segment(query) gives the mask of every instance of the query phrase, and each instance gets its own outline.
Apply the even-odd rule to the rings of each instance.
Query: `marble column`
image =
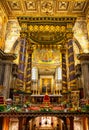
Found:
[[[63,122],[60,118],[58,121],[59,126],[59,130],[62,130],[62,122]]]
[[[5,70],[4,75],[3,88],[4,86],[3,91],[3,95],[5,99],[8,98],[9,98],[10,88],[11,79],[12,67],[12,62],[8,61],[4,62],[5,64]]]
[[[79,61],[80,60],[82,72],[82,84],[84,92],[84,98],[89,98],[89,53],[82,53],[84,54],[80,54],[78,57]]]
[[[11,88],[14,89],[16,88],[17,76],[18,65],[14,63],[12,66],[12,84]]]
[[[19,118],[19,130],[23,130],[23,117],[19,117],[18,120]]]
[[[83,117],[83,130],[88,130],[88,124],[87,117]]]
[[[70,130],[74,130],[74,117],[69,117],[70,123]]]
[[[0,85],[2,85],[2,80],[1,82],[2,76],[2,60],[0,60]]]
[[[4,76],[5,66],[2,62],[2,60],[0,60],[0,96],[3,96],[3,81],[4,79],[3,80]]]
[[[76,90],[76,83],[75,70],[74,56],[73,44],[73,40],[69,40],[68,43],[68,59],[69,73],[69,86],[71,90]]]
[[[2,127],[4,128],[0,129],[1,130],[9,130],[9,128],[10,118],[8,117],[4,117],[3,120],[2,124],[3,126]],[[0,122],[1,124],[1,119]]]
[[[62,91],[65,92],[67,91],[67,74],[66,61],[66,49],[64,48],[61,49],[62,55]]]
[[[63,117],[62,119],[64,123],[63,124],[63,130],[68,130],[67,126],[67,122],[66,117]]]
[[[3,85],[3,80],[5,68],[5,63],[4,65],[3,60],[0,60],[0,85]]]
[[[26,118],[25,126],[25,130],[29,130],[29,120],[31,120],[31,118],[29,117]]]
[[[3,130],[3,117],[0,117],[0,130]]]
[[[89,130],[89,118],[87,116],[86,119],[86,129]]]

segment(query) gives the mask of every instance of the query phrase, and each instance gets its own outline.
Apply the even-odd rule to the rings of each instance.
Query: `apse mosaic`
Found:
[[[61,58],[60,51],[55,49],[51,49],[45,48],[47,49],[38,49],[33,52],[33,61],[34,63],[45,64],[59,64],[61,62]]]

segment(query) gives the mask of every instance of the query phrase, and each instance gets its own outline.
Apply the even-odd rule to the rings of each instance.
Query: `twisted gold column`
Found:
[[[64,48],[62,48],[61,52],[62,50],[62,92],[66,92],[67,90],[67,75],[66,62],[66,49]]]
[[[69,74],[69,86],[71,90],[75,90],[76,88],[76,82],[75,71],[74,58],[73,44],[73,40],[69,40],[68,45],[68,60]]]
[[[27,64],[26,77],[26,92],[29,92],[27,93],[31,92],[31,77],[32,63],[32,50],[33,49],[29,48],[28,53],[28,59]]]
[[[24,76],[25,72],[24,74],[25,69],[25,65],[26,55],[26,43],[27,45],[26,37],[25,33],[22,33],[21,36],[20,45],[20,49],[19,60],[18,71],[17,84],[18,89],[23,91],[24,89],[24,82],[25,74]]]

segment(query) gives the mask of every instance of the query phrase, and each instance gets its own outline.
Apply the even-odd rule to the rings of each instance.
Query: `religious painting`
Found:
[[[45,93],[51,94],[52,79],[50,78],[42,78],[42,94],[47,94]]]

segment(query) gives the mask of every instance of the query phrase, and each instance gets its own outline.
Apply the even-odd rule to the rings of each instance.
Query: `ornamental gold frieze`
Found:
[[[77,17],[28,17],[22,16],[24,17],[17,17],[18,20],[20,25],[23,23],[27,23],[27,25],[30,24],[31,25],[32,23],[32,25],[37,23],[40,24],[41,23],[42,25],[42,23],[44,24],[47,23],[45,24],[49,23],[53,24],[51,23],[57,24],[57,25],[61,23],[61,24],[64,23],[73,23],[74,25],[76,18]],[[24,25],[25,27],[27,26],[25,25]]]
[[[32,118],[40,116],[53,116],[61,118],[62,117],[71,117],[69,118],[76,117],[89,117],[89,112],[75,112],[77,111],[73,112],[58,112],[60,111],[56,112],[48,112],[50,111],[46,112],[40,112],[36,111],[38,112],[2,112],[0,113],[0,117],[10,117],[8,118],[13,117],[14,118],[19,117],[23,118],[27,117],[32,119]]]
[[[66,39],[71,38],[72,38],[73,34],[72,36],[72,29],[74,25],[76,18],[74,17],[18,17],[18,20],[21,27],[21,36],[22,38],[26,36],[29,39],[36,43],[47,44],[51,44],[55,43],[58,44],[63,43]]]

